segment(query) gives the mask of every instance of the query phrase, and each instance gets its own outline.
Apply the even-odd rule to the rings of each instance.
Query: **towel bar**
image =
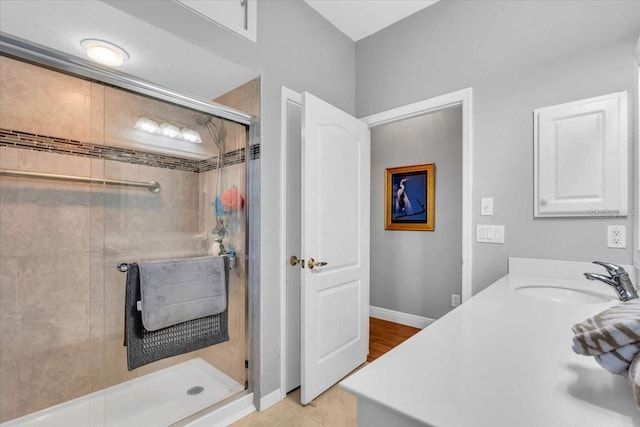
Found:
[[[0,169],[0,175],[19,177],[24,177],[40,179],[46,179],[78,182],[95,183],[107,185],[117,185],[134,187],[147,188],[150,192],[155,193],[160,192],[161,187],[159,183],[155,181],[147,182],[128,181],[102,178],[96,178],[54,174],[22,171],[9,169]]]
[[[123,272],[127,272],[128,268],[128,263],[122,262],[120,263],[118,263],[117,266],[118,271]]]

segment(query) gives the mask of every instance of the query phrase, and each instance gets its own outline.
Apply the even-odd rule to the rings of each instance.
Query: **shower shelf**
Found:
[[[46,173],[30,172],[8,169],[0,169],[0,175],[16,177],[23,177],[39,179],[45,179],[67,181],[78,182],[95,183],[107,185],[116,185],[143,188],[147,188],[150,192],[155,193],[160,192],[161,188],[160,184],[156,181],[146,182],[130,181],[100,178],[83,177],[77,176],[53,174]]]

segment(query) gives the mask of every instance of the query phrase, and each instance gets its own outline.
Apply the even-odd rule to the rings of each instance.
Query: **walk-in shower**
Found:
[[[0,426],[155,426],[186,425],[250,394],[248,318],[248,230],[247,163],[254,160],[256,149],[249,150],[249,114],[164,91],[155,91],[152,85],[137,86],[135,79],[114,75],[103,79],[81,64],[62,68],[64,61],[28,50],[19,55],[3,46],[0,71]],[[131,331],[125,304],[129,287],[127,266],[154,261],[214,258],[221,255],[227,258],[224,323],[229,339],[214,345],[192,344],[205,326],[196,319],[178,323],[179,330],[163,335],[149,335],[139,348],[160,348],[159,353],[131,365],[132,345],[124,330]],[[252,81],[233,95],[259,98],[259,81]],[[170,344],[175,350],[170,357],[162,349]]]

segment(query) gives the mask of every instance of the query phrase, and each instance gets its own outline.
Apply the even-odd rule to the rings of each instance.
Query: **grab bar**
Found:
[[[24,177],[40,179],[46,179],[68,181],[77,182],[96,183],[108,185],[117,185],[143,188],[147,188],[150,192],[155,193],[160,192],[161,188],[160,184],[156,181],[146,182],[128,181],[102,178],[80,177],[79,176],[63,175],[44,173],[30,172],[8,169],[0,169],[0,175],[16,177]]]

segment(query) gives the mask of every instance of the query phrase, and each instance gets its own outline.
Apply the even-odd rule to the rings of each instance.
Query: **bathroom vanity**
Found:
[[[340,387],[358,397],[358,425],[367,427],[388,426],[477,427],[526,426],[565,427],[569,425],[608,427],[640,425],[640,413],[634,403],[630,385],[624,377],[612,375],[599,366],[594,358],[573,353],[571,326],[619,302],[614,290],[603,284],[585,280],[583,272],[601,272],[602,268],[589,263],[510,258],[508,274],[404,343],[341,382]],[[622,266],[631,274],[632,266]]]

